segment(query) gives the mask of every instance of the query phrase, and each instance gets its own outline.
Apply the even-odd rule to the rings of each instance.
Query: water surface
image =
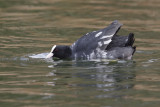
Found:
[[[147,0],[114,0],[110,1],[106,0],[72,0],[68,1],[64,0],[1,0],[0,3],[0,78],[0,106],[7,107],[86,107],[159,107],[160,103],[160,75],[159,71],[160,53],[160,29],[160,0],[154,0],[151,1]],[[121,60],[119,61],[97,60],[88,61],[82,60],[78,61],[64,60],[48,60],[44,59],[45,56],[50,50],[53,45],[70,45],[84,34],[91,31],[103,28],[112,22],[114,20],[118,20],[124,24],[119,33],[121,35],[126,35],[131,32],[135,34],[137,50],[132,61],[125,61]]]

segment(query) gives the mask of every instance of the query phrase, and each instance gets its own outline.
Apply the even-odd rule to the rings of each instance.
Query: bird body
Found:
[[[116,21],[114,21],[107,27],[101,30],[91,32],[86,34],[79,39],[70,46],[56,45],[54,45],[51,51],[47,56],[47,58],[52,57],[56,57],[62,59],[70,58],[71,59],[94,59],[98,58],[113,59],[131,59],[136,49],[136,47],[133,47],[134,39],[134,35],[135,34],[131,33],[127,36],[118,36],[117,33],[122,25],[123,24],[119,23],[116,19]]]

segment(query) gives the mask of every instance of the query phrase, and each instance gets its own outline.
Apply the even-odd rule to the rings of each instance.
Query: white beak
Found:
[[[47,58],[51,58],[54,54],[53,53],[49,53],[46,57]]]

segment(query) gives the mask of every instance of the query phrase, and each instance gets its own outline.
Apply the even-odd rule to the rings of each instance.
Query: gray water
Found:
[[[159,107],[160,103],[160,56],[160,0],[0,0],[0,106],[3,107]],[[95,60],[89,61],[81,60],[77,61],[73,60],[49,60],[43,59],[50,50],[53,45],[69,45],[71,44],[83,35],[88,32],[101,29],[109,25],[114,20],[118,20],[124,24],[119,33],[121,35],[126,35],[131,32],[135,34],[137,50],[132,61],[116,60],[109,61],[107,60]]]

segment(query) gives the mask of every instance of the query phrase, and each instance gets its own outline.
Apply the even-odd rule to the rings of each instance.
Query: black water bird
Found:
[[[95,59],[99,58],[112,59],[131,59],[136,49],[136,46],[133,46],[134,41],[135,41],[133,32],[126,36],[121,36],[117,35],[117,33],[121,27],[123,25],[116,20],[115,20],[107,27],[101,30],[95,31],[88,33],[83,36],[70,46],[58,45],[54,45],[51,50],[51,52],[45,57],[47,58],[56,57],[62,59]]]

